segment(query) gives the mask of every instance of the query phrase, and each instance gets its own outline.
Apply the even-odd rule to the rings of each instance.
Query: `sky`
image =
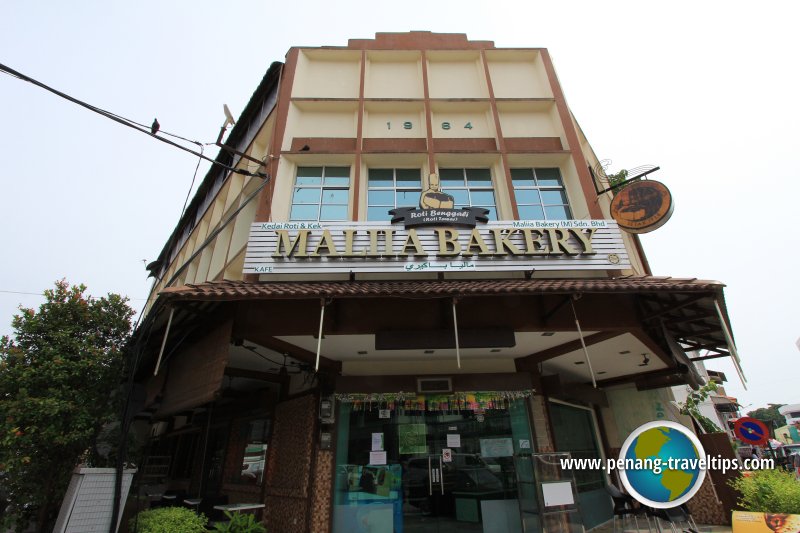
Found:
[[[744,2],[710,0],[702,2],[538,1],[407,0],[397,3],[344,0],[329,2],[204,1],[73,2],[4,0],[0,20],[0,63],[80,99],[146,125],[158,117],[162,130],[205,143],[214,141],[224,121],[223,103],[238,117],[272,61],[282,61],[291,46],[346,46],[349,38],[373,38],[375,33],[419,30],[466,34],[472,40],[493,40],[497,47],[548,47],[568,103],[599,158],[612,160],[610,171],[650,164],[662,168],[653,176],[671,189],[676,208],[670,222],[642,239],[654,275],[722,280],[736,342],[749,383],[745,391],[727,359],[713,360],[707,365],[728,375],[727,390],[748,410],[771,403],[800,403],[799,295],[797,278],[800,249],[796,227],[800,182],[795,156],[800,146],[800,73],[796,56],[800,49],[800,3],[793,1]],[[23,81],[0,73],[0,323],[0,335],[12,334],[11,321],[19,306],[37,307],[44,301],[40,293],[59,279],[87,285],[89,294],[121,293],[141,310],[151,286],[144,265],[156,258],[177,222],[197,166],[197,158],[91,112]],[[195,188],[209,168],[205,162],[199,166]],[[205,154],[215,157],[216,148],[208,145]]]

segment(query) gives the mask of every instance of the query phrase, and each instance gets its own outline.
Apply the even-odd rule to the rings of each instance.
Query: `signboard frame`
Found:
[[[623,238],[616,222],[611,220],[515,220],[511,221],[493,221],[474,228],[458,228],[447,226],[408,228],[387,221],[371,222],[258,222],[252,224],[243,269],[244,274],[357,273],[460,272],[601,270],[629,268],[630,262]]]

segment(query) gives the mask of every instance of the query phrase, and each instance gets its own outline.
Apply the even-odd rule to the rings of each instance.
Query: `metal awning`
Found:
[[[209,282],[168,288],[159,293],[158,304],[176,307],[219,304],[225,302],[276,300],[403,298],[431,299],[562,294],[627,294],[635,299],[645,331],[671,352],[682,352],[684,357],[676,357],[679,364],[721,357],[731,357],[743,384],[746,382],[732,335],[723,294],[724,284],[716,281],[650,276],[617,278],[526,279],[414,280],[286,281],[264,282],[227,281]]]

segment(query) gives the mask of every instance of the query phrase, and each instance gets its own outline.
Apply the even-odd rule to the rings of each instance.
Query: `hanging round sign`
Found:
[[[766,444],[769,438],[769,433],[765,424],[760,420],[750,417],[741,417],[734,424],[734,433],[738,439],[746,444],[753,445],[762,445]]]
[[[671,194],[668,188],[660,182],[652,180],[642,180],[633,182],[618,190],[611,202],[611,214],[622,230],[631,233],[645,233],[655,230],[668,221],[673,212],[673,203]]]

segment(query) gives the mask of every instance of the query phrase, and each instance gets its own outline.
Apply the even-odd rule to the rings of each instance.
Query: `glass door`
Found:
[[[524,400],[509,400],[503,409],[469,410],[435,410],[429,401],[417,410],[353,410],[351,405],[341,404],[337,421],[339,428],[337,444],[337,479],[334,500],[334,532],[383,531],[391,533],[521,532],[514,457],[518,453],[530,453],[530,436]]]

